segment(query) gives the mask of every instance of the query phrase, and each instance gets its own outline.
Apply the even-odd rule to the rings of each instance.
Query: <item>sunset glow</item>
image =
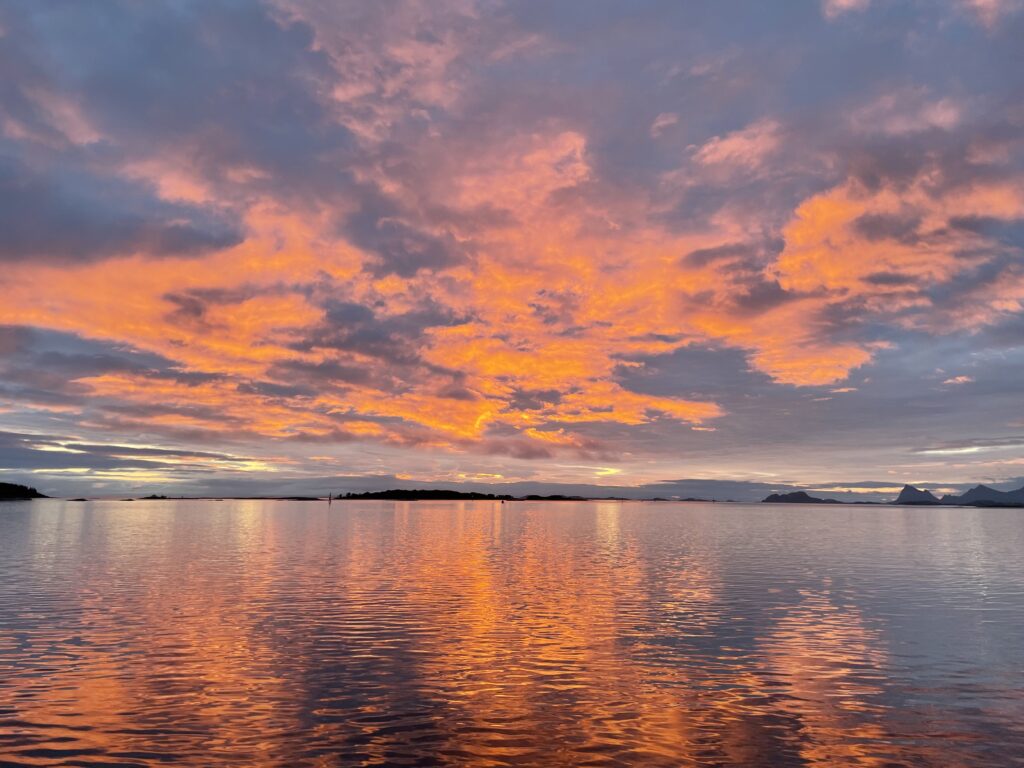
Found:
[[[480,484],[520,481],[635,486],[699,479],[755,484],[827,484],[849,494],[913,482],[1009,482],[1022,475],[1021,382],[1024,378],[1024,122],[1023,15],[1015,2],[752,4],[736,14],[707,14],[689,3],[549,4],[450,1],[347,4],[278,0],[266,3],[98,6],[9,3],[0,10],[0,271],[0,477],[56,492],[234,492],[306,483],[312,491],[378,486],[373,478]],[[782,664],[791,652],[788,639],[773,646]]]

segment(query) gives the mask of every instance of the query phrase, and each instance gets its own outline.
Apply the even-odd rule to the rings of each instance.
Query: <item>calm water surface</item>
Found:
[[[0,765],[210,766],[399,765],[1024,766],[1024,511],[649,503],[339,503],[151,501],[78,503],[42,501],[0,504]]]

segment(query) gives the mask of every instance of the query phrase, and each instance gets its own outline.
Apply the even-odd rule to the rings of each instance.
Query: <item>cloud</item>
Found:
[[[999,178],[978,167],[964,178],[957,178],[957,171],[932,162],[923,164],[914,176],[865,184],[851,179],[802,203],[784,233],[787,245],[771,269],[784,291],[819,292],[834,313],[843,307],[855,308],[862,318],[871,315],[905,327],[928,327],[937,332],[981,328],[1020,310],[1019,248],[979,228],[966,228],[960,224],[964,216],[980,215],[984,209],[1001,221],[1012,222],[1024,218],[1024,196],[1020,177]]]
[[[777,121],[770,119],[762,119],[744,128],[725,135],[713,137],[698,148],[695,154],[697,162],[706,166],[722,166],[751,171],[761,166],[774,151],[779,147],[782,140],[780,133],[781,126]]]
[[[1016,435],[992,438],[989,437],[961,439],[943,442],[937,445],[916,449],[917,453],[931,454],[979,453],[983,451],[1024,448],[1024,436]]]
[[[853,130],[866,134],[880,134],[894,136],[910,135],[932,130],[951,131],[964,119],[964,106],[952,97],[931,98],[926,88],[886,91],[874,100],[853,110],[848,118]]]
[[[32,169],[15,158],[0,154],[0,228],[4,233],[0,246],[0,261],[82,261],[141,253],[156,256],[195,256],[238,244],[242,238],[237,224],[221,212],[214,209],[160,200],[146,186],[65,168],[59,171]]]
[[[918,229],[921,223],[921,218],[916,215],[906,215],[883,213],[865,213],[851,223],[857,233],[870,241],[887,240],[895,240],[913,245],[917,241]]]
[[[960,0],[960,5],[986,27],[994,30],[1004,17],[1020,11],[1023,5],[1018,0]]]
[[[401,210],[388,200],[363,200],[359,210],[347,220],[344,230],[351,242],[376,257],[369,267],[378,275],[395,274],[402,277],[410,277],[421,270],[437,270],[453,266],[465,260],[465,247],[449,232],[434,232],[418,227],[413,223],[403,218]]]
[[[0,431],[0,461],[5,471],[31,470],[35,473],[57,473],[71,471],[99,473],[133,472],[146,471],[188,476],[228,470],[244,465],[247,458],[228,454],[179,448],[163,448],[114,444],[87,444],[67,436],[6,432]]]
[[[650,133],[652,137],[658,137],[667,129],[675,125],[679,122],[679,117],[676,113],[663,112],[658,115],[651,124]]]
[[[870,0],[822,0],[822,11],[826,18],[831,20],[848,13],[856,11],[862,11],[868,8],[870,4]]]

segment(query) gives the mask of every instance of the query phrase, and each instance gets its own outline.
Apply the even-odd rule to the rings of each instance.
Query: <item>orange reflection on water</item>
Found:
[[[1000,765],[976,749],[980,729],[1000,726],[1007,750],[1014,737],[1009,722],[1021,701],[1007,688],[978,704],[986,723],[953,722],[957,712],[933,700],[922,712],[893,708],[893,687],[924,691],[894,657],[883,623],[846,587],[799,564],[773,543],[727,520],[733,508],[612,503],[315,503],[142,502],[40,505],[19,529],[6,517],[3,578],[17,590],[0,592],[0,613],[15,640],[0,640],[0,757],[13,764],[154,764],[166,759],[205,765],[360,765],[432,762],[480,765]],[[968,738],[953,742],[935,731],[944,716]],[[893,549],[912,545],[913,537],[892,536]],[[960,561],[978,573],[979,558]]]

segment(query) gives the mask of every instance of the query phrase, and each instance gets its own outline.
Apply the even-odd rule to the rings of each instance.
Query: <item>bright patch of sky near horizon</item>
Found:
[[[478,483],[529,481],[634,485],[684,478],[806,484],[1010,482],[1024,475],[1024,108],[1024,8],[1011,0],[746,4],[469,2],[328,3],[284,0],[266,3],[5,3],[0,13],[0,244],[0,478],[60,490],[241,488],[254,479],[386,475],[406,480]]]

